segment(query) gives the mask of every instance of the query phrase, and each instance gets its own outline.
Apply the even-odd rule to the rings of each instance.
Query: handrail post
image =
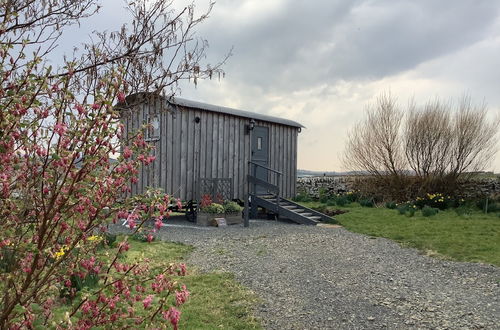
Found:
[[[281,173],[277,173],[277,184],[276,201],[276,209],[277,215],[276,220],[279,220],[280,218],[280,211],[279,213],[280,207],[280,191]]]
[[[247,193],[245,197],[244,210],[244,227],[249,227],[249,200],[250,196],[248,192]]]

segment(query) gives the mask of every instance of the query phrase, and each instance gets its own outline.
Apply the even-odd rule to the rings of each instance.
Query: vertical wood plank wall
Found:
[[[154,145],[156,160],[150,165],[139,170],[139,183],[131,185],[131,194],[145,193],[146,187],[156,187],[163,188],[165,192],[183,200],[196,199],[196,190],[198,186],[198,178],[218,178],[233,177],[233,198],[243,200],[246,192],[246,176],[248,172],[248,162],[251,156],[250,135],[246,133],[247,118],[221,113],[177,106],[167,110],[160,111],[159,101],[151,101],[135,107],[132,111],[124,111],[125,136],[128,137],[147,121],[148,115],[158,115],[160,126],[160,139],[148,142]],[[255,125],[269,127],[269,166],[283,173],[280,188],[283,197],[290,198],[296,195],[297,158],[297,141],[298,129],[295,127],[257,120]],[[271,175],[271,182],[276,183],[276,176]],[[199,124],[194,120],[200,118]]]

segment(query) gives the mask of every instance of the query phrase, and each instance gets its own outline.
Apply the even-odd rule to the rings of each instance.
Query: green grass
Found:
[[[430,217],[423,217],[420,211],[417,211],[413,217],[402,216],[395,210],[384,208],[364,208],[355,203],[341,208],[350,211],[344,214],[335,216],[336,220],[347,229],[351,231],[377,237],[385,237],[401,243],[405,246],[414,247],[429,255],[454,260],[489,263],[500,266],[500,217],[496,214],[485,214],[479,211],[474,211],[466,215],[459,216],[454,210],[440,211],[437,215]],[[315,202],[303,203],[306,207],[317,207],[321,203]]]
[[[232,274],[219,272],[204,273],[187,264],[188,275],[175,278],[180,283],[185,284],[190,292],[190,299],[178,309],[182,312],[179,329],[262,329],[259,320],[253,316],[253,308],[258,301],[256,296],[236,282]],[[156,241],[150,243],[137,241],[129,237],[130,249],[120,259],[120,263],[133,263],[137,260],[147,262],[151,270],[158,268],[164,268],[170,263],[184,262],[186,258],[193,250],[192,246],[168,242]],[[69,309],[69,305],[61,305],[54,311],[60,320]],[[169,324],[160,317],[156,318],[155,325],[160,326]],[[115,249],[99,250],[104,254],[109,251],[113,255]],[[123,240],[124,236],[118,237],[117,241]],[[138,310],[136,315],[141,315],[142,311]]]
[[[190,292],[190,298],[180,309],[182,313],[179,328],[184,329],[261,329],[259,321],[253,316],[252,309],[257,301],[257,297],[237,283],[231,274],[218,272],[204,273],[188,265],[188,276],[178,278],[180,283],[185,284]],[[129,239],[131,247],[127,254],[127,260],[148,258],[152,264],[159,264],[163,262],[182,262],[193,249],[193,247],[181,244],[157,241],[150,243],[139,242]]]

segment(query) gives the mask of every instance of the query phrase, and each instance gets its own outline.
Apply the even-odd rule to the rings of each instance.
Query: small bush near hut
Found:
[[[231,201],[226,201],[223,205],[224,209],[224,213],[238,213],[242,211],[243,209],[238,203]]]
[[[211,204],[201,208],[201,212],[213,214],[223,214],[225,210],[223,205],[216,203],[211,203]]]
[[[359,204],[364,207],[374,207],[374,203],[373,199],[367,198],[365,199],[361,199],[359,200]]]
[[[422,215],[425,217],[430,217],[436,215],[439,211],[439,209],[438,208],[434,208],[429,206],[424,206],[422,209]]]
[[[386,202],[385,205],[386,208],[391,209],[395,209],[397,208],[397,204],[395,202],[391,201],[390,202]]]

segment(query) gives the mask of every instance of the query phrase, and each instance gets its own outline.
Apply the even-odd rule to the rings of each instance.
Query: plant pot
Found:
[[[231,213],[226,213],[224,216],[226,220],[227,225],[237,224],[241,224],[243,222],[242,213],[240,212],[235,212]]]
[[[202,226],[212,226],[215,218],[223,218],[224,216],[224,214],[218,214],[210,213],[198,212],[197,214],[196,223],[197,225]]]

